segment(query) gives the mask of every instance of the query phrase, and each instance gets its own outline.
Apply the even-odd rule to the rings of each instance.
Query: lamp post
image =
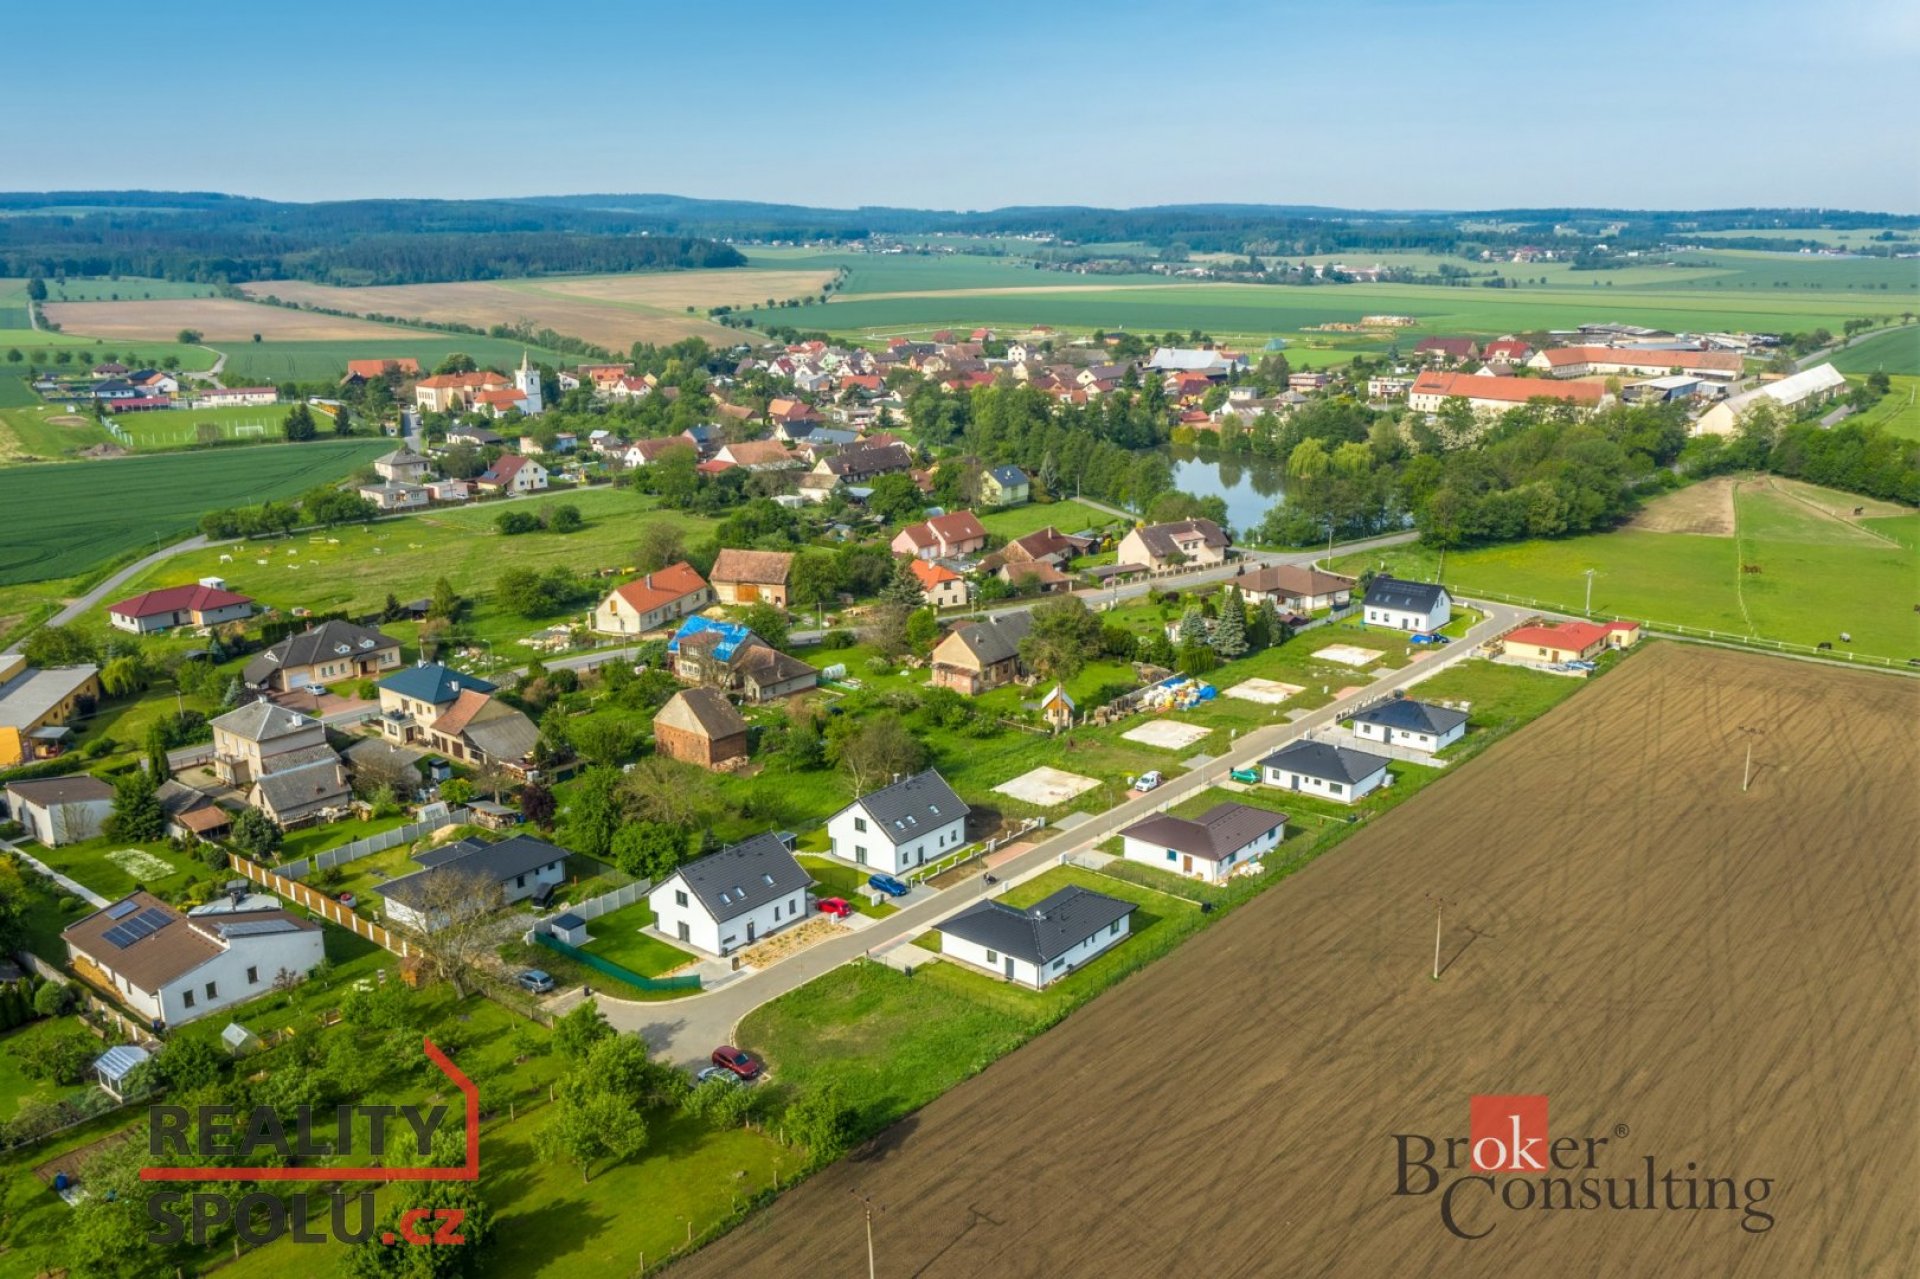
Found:
[[[871,1197],[849,1188],[849,1193],[863,1204],[869,1279],[876,1279],[876,1260],[873,1237],[873,1215],[877,1206]]]

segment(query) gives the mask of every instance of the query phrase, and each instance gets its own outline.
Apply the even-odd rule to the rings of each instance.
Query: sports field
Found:
[[[1903,661],[1920,653],[1920,553],[1896,531],[1916,518],[1902,507],[1773,477],[1713,480],[1654,500],[1631,526],[1606,534],[1518,543],[1447,553],[1444,579],[1459,590],[1498,592],[1538,607],[1579,614],[1585,604],[1586,570],[1593,569],[1593,613],[1808,645],[1830,642],[1838,649]],[[1432,580],[1440,567],[1437,552],[1422,546],[1405,546],[1337,558],[1336,569],[1355,573],[1370,566],[1417,580]]]
[[[1920,686],[1891,677],[1669,644],[1653,647],[1160,960],[780,1199],[672,1272],[690,1277],[736,1275],[777,1257],[781,1274],[865,1274],[864,1195],[871,1198],[876,1273],[936,1278],[1081,1275],[1912,1274],[1920,1267],[1912,1204],[1920,1193],[1920,1098],[1906,1083],[1918,1052],[1920,865],[1892,835],[1920,823],[1920,791],[1862,782],[1920,771]],[[1544,1094],[1560,1186],[1518,1173],[1476,1183],[1470,1169],[1401,1175],[1400,1152],[1466,1135],[1475,1094]],[[1446,904],[1437,982],[1432,895]],[[1455,1222],[1471,1240],[1448,1233],[1440,1208],[1447,1193]],[[1751,788],[1742,791],[1744,751],[1754,744]]]
[[[192,529],[202,513],[214,509],[297,495],[317,484],[335,480],[390,448],[390,442],[363,439],[118,459],[83,465],[48,464],[0,468],[0,509],[8,512],[9,532],[0,542],[0,585],[70,577],[128,551],[170,542]]]

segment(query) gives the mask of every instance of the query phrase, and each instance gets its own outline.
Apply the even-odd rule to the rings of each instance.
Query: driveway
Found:
[[[67,892],[81,898],[96,908],[103,908],[110,904],[108,899],[63,874],[56,871],[8,840],[0,837],[0,849],[14,853],[28,866],[51,879]]]
[[[755,1008],[869,952],[880,951],[932,926],[944,917],[977,901],[988,887],[978,878],[910,904],[871,926],[812,947],[772,967],[742,976],[709,993],[667,1002],[629,1002],[596,995],[601,1010],[616,1029],[641,1033],[656,1053],[673,1062],[690,1066],[704,1063],[714,1046],[733,1041],[740,1020]],[[1223,780],[1233,768],[1247,766],[1279,746],[1333,723],[1359,706],[1393,690],[1407,688],[1469,657],[1483,644],[1531,614],[1531,610],[1475,602],[1488,615],[1464,637],[1405,668],[1387,671],[1355,692],[1294,721],[1243,733],[1229,752],[1147,794],[1125,802],[1068,830],[1051,832],[995,870],[1002,881],[1016,879],[1056,863],[1062,854],[1095,846],[1119,830]],[[579,1002],[578,992],[548,1005],[561,1013]]]

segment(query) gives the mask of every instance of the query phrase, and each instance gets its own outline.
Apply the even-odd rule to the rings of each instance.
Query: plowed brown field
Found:
[[[266,341],[309,341],[373,339],[432,335],[353,318],[298,311],[228,298],[185,298],[152,300],[49,303],[44,306],[46,316],[70,333],[122,340],[172,341],[181,329],[197,329],[208,343],[250,342],[256,332]]]
[[[1915,1090],[1920,686],[1884,676],[1663,644],[1635,656],[1600,682],[932,1105],[675,1269],[675,1276],[866,1274],[859,1193],[873,1197],[880,1276],[1905,1275],[1920,1273],[1920,1093]],[[1554,1136],[1607,1138],[1593,1175],[1640,1182],[1649,1156],[1662,1174],[1730,1177],[1774,1224],[1729,1209],[1509,1210],[1468,1182],[1454,1203],[1471,1243],[1443,1228],[1437,1194],[1396,1196],[1395,1133],[1464,1137],[1473,1093],[1547,1093]],[[1441,980],[1430,980],[1434,918],[1426,893],[1450,900]],[[1741,793],[1746,728],[1756,728],[1752,789]]]

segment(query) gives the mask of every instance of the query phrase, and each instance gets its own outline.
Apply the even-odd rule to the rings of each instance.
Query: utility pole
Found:
[[[1436,913],[1436,924],[1432,978],[1436,982],[1440,976],[1440,957],[1442,938],[1442,919],[1444,907],[1450,903],[1435,894],[1427,893],[1424,898],[1434,905]]]
[[[877,1279],[876,1263],[873,1236],[873,1216],[876,1206],[871,1196],[850,1189],[849,1193],[863,1204],[869,1279]]]
[[[1765,730],[1758,726],[1742,726],[1739,730],[1747,741],[1743,771],[1742,793],[1747,793],[1750,787],[1754,738],[1764,735]]]
[[[1591,595],[1593,579],[1597,570],[1590,568],[1583,571],[1586,579],[1585,614],[1589,619],[1592,615]]]

